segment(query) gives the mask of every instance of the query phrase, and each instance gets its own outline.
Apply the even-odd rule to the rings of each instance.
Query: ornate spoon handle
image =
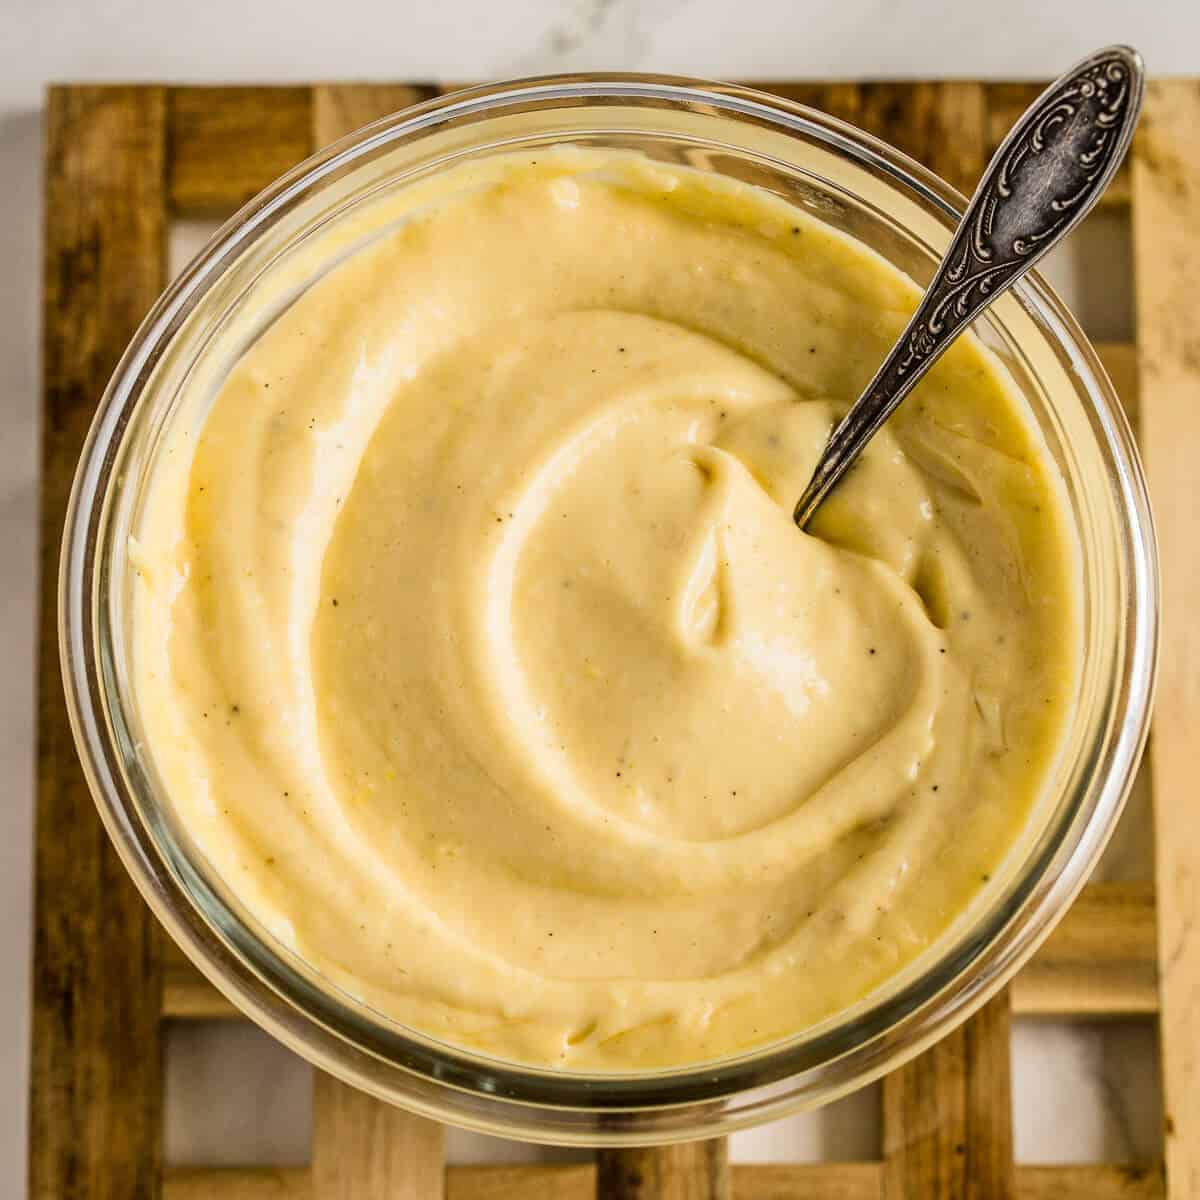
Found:
[[[987,167],[937,271],[913,317],[866,390],[833,431],[813,475],[794,511],[795,522],[802,530],[829,491],[838,483],[868,442],[933,363],[968,324],[1072,229],[1095,204],[1116,170],[1131,140],[1145,90],[1142,58],[1130,47],[1112,46],[1090,55],[1051,85],[1024,114],[1005,139]]]

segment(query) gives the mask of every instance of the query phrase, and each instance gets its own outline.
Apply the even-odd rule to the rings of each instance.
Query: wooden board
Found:
[[[1140,351],[1143,443],[1155,497],[1162,563],[1164,646],[1154,732],[1153,777],[1159,922],[1158,937],[1167,1178],[1173,1196],[1200,1197],[1200,833],[1191,786],[1200,731],[1200,634],[1195,625],[1196,599],[1200,592],[1200,491],[1197,487],[1194,453],[1200,446],[1200,311],[1192,294],[1200,267],[1200,84],[1194,82],[1152,86],[1134,163],[1132,186],[1137,325]]]
[[[732,1200],[891,1200],[891,1194],[885,1191],[883,1166],[877,1162],[790,1165],[734,1165],[731,1169]],[[451,1166],[445,1172],[445,1200],[597,1200],[599,1172],[595,1165]],[[1165,1200],[1164,1174],[1159,1167],[1133,1166],[1071,1165],[1017,1167],[1015,1200]],[[193,1169],[170,1169],[165,1176],[164,1200],[313,1200],[310,1171],[299,1169]],[[689,1200],[698,1193],[677,1190],[671,1194],[656,1193],[657,1200]]]
[[[161,1110],[160,968],[158,930],[109,844],[76,760],[61,684],[54,597],[59,543],[73,471],[101,390],[137,325],[166,282],[166,90],[161,88],[53,88],[48,99],[46,153],[46,210],[53,218],[47,228],[44,263],[41,560],[42,591],[39,628],[35,930],[30,1119],[30,1195],[33,1200],[148,1198],[158,1191]]]
[[[903,1198],[1143,1200],[1200,1196],[1200,864],[1200,838],[1189,822],[1188,754],[1200,734],[1200,641],[1188,625],[1189,599],[1200,592],[1200,505],[1188,469],[1200,441],[1200,321],[1185,289],[1200,273],[1199,86],[1183,80],[1152,87],[1132,166],[1107,196],[1108,207],[1132,213],[1137,279],[1138,344],[1100,347],[1132,417],[1142,419],[1164,550],[1168,642],[1151,780],[1158,832],[1158,891],[1143,885],[1091,885],[1012,987],[963,1027],[885,1081],[881,1162],[730,1167],[726,1142],[600,1153],[594,1165],[444,1168],[442,1129],[317,1075],[311,1169],[161,1170],[162,1021],[240,1018],[158,932],[108,846],[75,761],[59,681],[53,586],[67,492],[85,428],[116,358],[166,278],[165,231],[172,217],[228,213],[312,150],[379,116],[443,90],[416,83],[253,87],[64,87],[52,89],[48,101],[37,876],[30,1178],[32,1197],[296,1200],[503,1200],[793,1200],[897,1200]],[[1013,1166],[1009,1015],[1134,1016],[1161,1020],[1167,1112],[1163,1165]],[[843,84],[786,82],[762,85],[884,137],[968,192],[998,140],[1033,93],[1034,85],[961,82]]]
[[[442,1200],[444,1179],[443,1126],[384,1103],[319,1071],[315,1079],[312,1179],[313,1200],[391,1200],[395,1197],[421,1197],[425,1200]]]

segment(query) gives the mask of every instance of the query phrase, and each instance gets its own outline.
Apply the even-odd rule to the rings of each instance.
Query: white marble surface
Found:
[[[278,81],[320,78],[472,78],[572,69],[656,70],[729,77],[1021,77],[1050,75],[1086,49],[1112,39],[1135,43],[1158,74],[1200,74],[1200,5],[1194,0],[1056,0],[1009,0],[998,20],[994,5],[958,0],[561,0],[448,0],[434,5],[393,0],[207,0],[204,4],[118,0],[4,0],[4,69],[0,73],[0,559],[0,780],[0,1185],[0,1200],[24,1196],[30,934],[36,477],[35,438],[42,89],[52,79],[223,81]],[[1017,1154],[1025,1162],[1139,1158],[1156,1152],[1160,1105],[1151,1029],[1134,1025],[1076,1027],[1022,1024],[1016,1033],[1015,1102]],[[175,1162],[304,1161],[310,1115],[306,1067],[253,1029],[196,1028],[173,1036],[168,1057],[167,1155]],[[737,1136],[733,1153],[741,1159],[870,1158],[878,1153],[878,1095],[870,1090],[833,1108]],[[1055,263],[1051,273],[1097,338],[1129,335],[1128,237],[1116,221],[1100,224]],[[454,1134],[450,1153],[459,1161],[510,1158],[539,1152]],[[1128,878],[1144,871],[1147,813],[1137,813],[1113,869]]]

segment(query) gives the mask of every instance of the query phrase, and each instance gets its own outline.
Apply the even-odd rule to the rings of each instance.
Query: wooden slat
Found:
[[[187,87],[170,88],[170,199],[174,212],[181,215],[227,215],[312,152],[311,88],[305,87]]]
[[[883,1118],[885,1192],[889,1200],[1010,1200],[1016,1194],[1012,1154],[1009,1011],[1007,994],[1002,992],[964,1025],[959,1027],[925,1052],[885,1078]]]
[[[163,1200],[312,1200],[311,1172],[306,1168],[283,1169],[259,1167],[255,1168],[174,1168],[167,1171],[163,1187]]]
[[[65,710],[59,665],[55,594],[62,523],[74,468],[100,393],[132,333],[164,284],[166,94],[159,88],[55,87],[48,96],[45,193],[48,221],[44,267],[41,571],[39,639],[35,928],[29,1172],[32,1200],[145,1198],[156,1194],[159,1161],[161,1084],[158,957],[154,923],[107,840],[80,770]]]
[[[1090,963],[1103,959],[1113,962],[1127,961],[1152,964],[1155,927],[1154,891],[1152,885],[1135,883],[1111,883],[1086,886],[1070,910],[1050,935],[1041,951],[1046,960],[1055,964]]]
[[[448,1168],[446,1175],[446,1200],[594,1200],[596,1189],[596,1173],[594,1165],[587,1163],[503,1166],[457,1166]]]
[[[1156,938],[1154,896],[1152,885],[1117,883],[1088,885],[1035,957],[1016,978],[1012,986],[1012,1010],[1022,1014],[1061,1016],[1068,1015],[1109,1016],[1153,1013],[1157,1009]]]
[[[162,1010],[165,1017],[182,1020],[210,1020],[217,1021],[245,1019],[244,1014],[224,997],[190,961],[179,946],[167,935],[165,929],[160,929],[162,972]]]
[[[1025,110],[1047,85],[1042,82],[994,82],[985,85],[987,108],[987,153],[989,158]],[[1130,202],[1130,168],[1126,163],[1119,170],[1099,201],[1099,207],[1113,209],[1127,208]]]
[[[957,121],[964,118],[972,131],[982,115],[986,162],[1023,112],[1046,85],[1039,83],[989,83],[981,85],[980,109],[972,90],[978,85],[958,83],[902,83],[870,84],[755,81],[752,86],[816,109],[891,141],[968,193],[979,175],[970,163],[954,164],[954,143],[960,133]],[[1129,169],[1123,166],[1100,200],[1101,207],[1114,208],[1128,207],[1130,198]],[[945,147],[934,160],[928,157],[931,145],[944,134]],[[938,169],[948,163],[949,171]]]
[[[163,969],[162,1013],[172,1019],[187,1020],[244,1020],[243,1014],[218,991],[190,962],[172,962],[168,960]]]
[[[366,84],[321,84],[314,87],[181,87],[172,89],[172,146],[171,199],[178,213],[228,213],[318,146],[417,100],[459,89],[460,85]],[[967,192],[979,174],[957,151],[965,130],[970,141],[979,125],[990,153],[1040,87],[1034,84],[894,83],[856,85],[843,83],[807,84],[766,81],[754,85],[826,112],[893,142]],[[1100,203],[1107,206],[1129,205],[1129,172],[1122,168]],[[315,144],[308,134],[318,130]]]
[[[315,1075],[312,1177],[313,1200],[441,1200],[444,1193],[444,1126],[379,1101],[319,1071]]]
[[[735,1165],[733,1169],[733,1200],[881,1200],[883,1192],[883,1165],[877,1162],[853,1162],[849,1163],[789,1164],[759,1164]]]
[[[945,1200],[963,1195],[962,1177],[965,1160],[966,1116],[966,1054],[965,1031],[959,1027],[909,1064],[885,1077],[883,1087],[883,1111],[885,1174],[885,1190],[888,1200]]]
[[[718,1138],[667,1146],[600,1150],[597,1155],[596,1200],[732,1200],[732,1185],[728,1157],[728,1139]]]
[[[1152,963],[1148,969],[1139,963],[1113,963],[1100,966],[1083,962],[1059,965],[1037,958],[1014,979],[1010,987],[1012,1013],[1022,1017],[1112,1019],[1154,1016],[1158,1007],[1157,985]]]
[[[963,1026],[965,1044],[966,1144],[964,1168],[965,1195],[973,1200],[1007,1200],[1015,1195],[1011,1066],[1012,1048],[1009,995],[1004,990]]]
[[[1196,761],[1200,738],[1200,634],[1195,617],[1200,587],[1200,496],[1195,459],[1200,443],[1200,313],[1194,297],[1200,269],[1200,81],[1156,82],[1149,89],[1133,161],[1133,236],[1140,380],[1142,441],[1156,511],[1162,568],[1163,653],[1158,687],[1152,764],[1155,808],[1161,1044],[1166,1129],[1165,1156],[1169,1195],[1175,1200],[1200,1196],[1200,845],[1195,814]]]
[[[445,1170],[445,1200],[595,1200],[596,1172],[592,1163],[569,1164],[478,1166],[454,1166]],[[163,1200],[313,1200],[312,1176],[308,1169],[245,1168],[241,1169],[178,1168],[167,1171]]]
[[[371,122],[438,94],[438,89],[432,85],[401,85],[370,83],[354,84],[320,84],[312,89],[312,122],[314,147],[320,148]]]
[[[942,83],[885,83],[860,85],[861,105],[857,123],[860,127],[890,143],[928,167],[961,191],[968,194],[974,189],[986,160],[984,152],[986,112],[983,85],[972,82],[946,82]]]
[[[288,88],[177,88],[165,105],[163,89],[69,89],[73,98],[90,95],[99,109],[118,102],[144,115],[158,105],[158,122],[169,129],[173,153],[166,169],[158,139],[158,189],[166,176],[174,209],[184,213],[229,211],[323,142],[428,94],[430,89],[367,84]],[[880,1197],[886,1173],[891,1200],[911,1181],[892,1141],[887,1163],[727,1167],[723,1142],[601,1155],[607,1166],[453,1168],[443,1174],[451,1200],[498,1200],[502,1196],[618,1196],[733,1196],[740,1200],[782,1200],[783,1196]],[[171,1171],[164,1192],[175,1200],[195,1200],[210,1194],[233,1200],[264,1200],[273,1196],[438,1196],[442,1186],[440,1129],[318,1076],[313,1171]],[[1137,895],[1090,888],[1013,988],[1013,1007],[1019,1012],[1150,1012],[1156,1004],[1153,901],[1145,888]],[[984,1153],[982,1169],[950,1174],[950,1191],[912,1192],[920,1195],[1139,1198],[1165,1194],[1160,1171],[1110,1167],[1024,1167],[1005,1181],[1005,1138],[1012,1139],[989,1078],[1008,1096],[1007,1012],[988,1010],[962,1031],[960,1052],[932,1072],[934,1094],[944,1096],[960,1062],[953,1118],[966,1132],[964,1159]],[[993,145],[1024,103],[1009,85],[948,84],[778,85],[778,90],[890,139],[968,192],[983,162],[976,147]],[[184,1018],[238,1015],[184,960],[169,962],[164,973],[149,937],[142,947],[152,996],[160,978],[163,1013]],[[1101,352],[1124,398],[1138,358],[1130,347]],[[1179,1162],[1194,1169],[1195,1161],[1177,1150],[1182,1137],[1168,1079],[1168,1116],[1176,1123],[1171,1195],[1181,1195]],[[1174,898],[1176,924],[1190,962],[1194,943],[1178,918],[1188,910]],[[148,1195],[139,1182],[86,1195]],[[1174,1089],[1184,1097],[1185,1131],[1197,1129],[1188,1092]],[[917,1112],[912,1092],[898,1091],[900,1113]],[[1161,191],[1167,187],[1160,156],[1149,166]],[[50,319],[47,315],[47,397],[51,395]],[[1142,383],[1149,386],[1159,365],[1142,363]],[[1174,343],[1176,365],[1186,359],[1187,337]],[[70,1189],[35,1190],[34,1197],[77,1194]],[[60,344],[56,353],[65,360],[79,348]],[[1146,328],[1143,288],[1139,293],[1139,323]],[[1185,886],[1197,888],[1193,856]],[[54,154],[55,118],[52,102],[49,146]],[[1154,283],[1167,292],[1177,276]],[[157,1129],[157,1096],[148,1117]],[[1194,436],[1195,428],[1176,429],[1176,437]],[[644,1161],[646,1172],[628,1170],[635,1161]],[[51,302],[49,246],[47,304]],[[35,1108],[38,1051],[35,1032]],[[76,292],[66,296],[75,313]],[[1176,997],[1190,994],[1176,983]],[[152,169],[153,154],[141,158]]]
[[[1123,1165],[1073,1165],[1069,1166],[1024,1166],[1017,1169],[1017,1200],[1163,1200],[1166,1194],[1162,1168],[1157,1166]]]
[[[736,1165],[732,1168],[733,1200],[885,1200],[882,1164],[873,1162],[773,1165]],[[514,1166],[453,1166],[446,1170],[446,1200],[595,1200],[596,1170],[591,1164]],[[1165,1193],[1162,1169],[1156,1166],[1073,1165],[1067,1166],[1023,1166],[1016,1169],[1016,1200],[1163,1200]],[[246,1169],[168,1170],[163,1200],[312,1200],[312,1189],[307,1170]]]
[[[861,87],[853,83],[816,83],[789,81],[759,81],[752,84],[756,88],[820,111],[852,125],[860,126],[860,115],[862,108]]]
[[[1140,420],[1137,349],[1133,343],[1096,343],[1095,348],[1112,382],[1132,427],[1138,434]]]

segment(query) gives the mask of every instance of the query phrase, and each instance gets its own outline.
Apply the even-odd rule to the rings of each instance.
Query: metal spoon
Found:
[[[868,442],[925,373],[969,323],[1057,243],[1090,211],[1112,178],[1131,140],[1144,93],[1144,66],[1137,51],[1120,45],[1098,50],[1054,82],[1022,116],[995,153],[918,308],[870,384],[832,432],[811,479],[794,510],[794,522],[803,530],[828,493],[848,471]]]

